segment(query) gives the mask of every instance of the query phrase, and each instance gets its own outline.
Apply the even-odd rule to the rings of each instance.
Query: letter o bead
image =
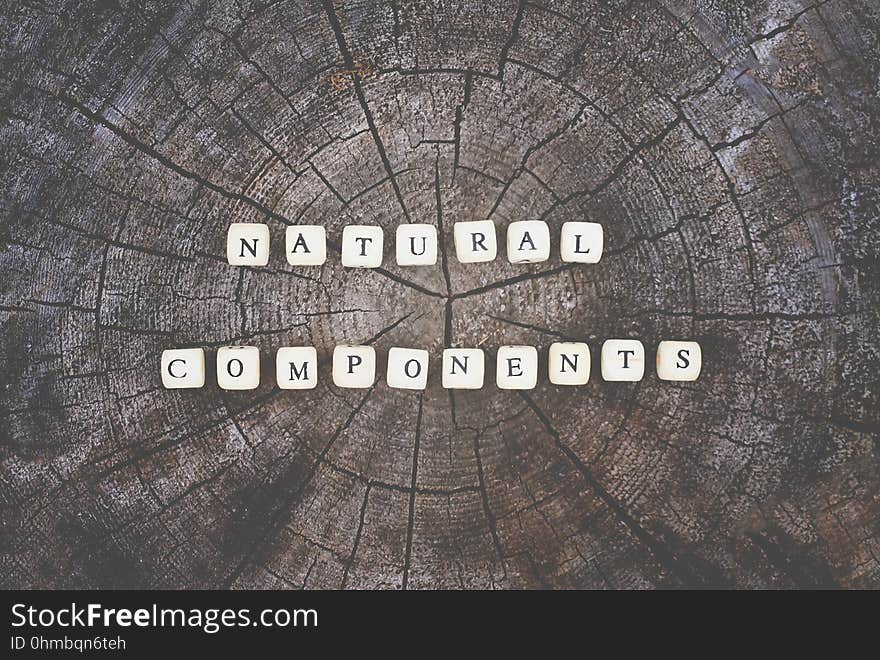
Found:
[[[427,385],[429,355],[428,350],[391,347],[388,353],[387,371],[386,380],[389,387],[401,389],[424,390]]]
[[[225,390],[250,390],[255,389],[259,386],[260,378],[260,356],[258,346],[228,346],[219,348],[217,354],[217,374],[218,386]]]
[[[161,357],[161,374],[163,387],[167,389],[177,389],[200,388],[205,385],[205,351],[201,348],[191,348],[187,349],[172,349],[163,351]]]

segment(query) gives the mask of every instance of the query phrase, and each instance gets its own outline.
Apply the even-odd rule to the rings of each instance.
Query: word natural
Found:
[[[270,236],[268,225],[256,223],[232,223],[227,233],[227,257],[229,264],[237,266],[264,266],[268,264]],[[507,259],[512,263],[534,263],[549,260],[551,244],[549,225],[542,221],[516,221],[508,226],[506,240]],[[343,228],[341,248],[342,266],[358,268],[378,268],[382,265],[384,250],[384,233],[382,227],[369,225],[350,225]],[[398,225],[396,232],[396,261],[399,266],[436,265],[438,252],[438,234],[435,225],[414,223]],[[498,250],[495,223],[490,220],[453,223],[454,242],[457,258],[462,263],[488,262],[496,259]],[[601,224],[588,222],[567,222],[562,225],[560,239],[560,255],[563,262],[595,263],[600,260],[603,250],[603,232]],[[327,257],[327,243],[325,227],[317,225],[300,225],[287,227],[285,251],[289,265],[312,266],[324,264]]]
[[[254,346],[230,346],[218,348],[216,370],[218,386],[225,390],[251,390],[260,386],[260,350]],[[496,382],[498,389],[527,390],[536,387],[539,371],[539,356],[535,346],[511,345],[498,347],[496,358]],[[340,345],[335,347],[332,358],[332,382],[343,388],[369,388],[375,383],[377,362],[375,348],[364,345]],[[645,350],[641,340],[613,339],[604,342],[601,349],[601,374],[604,381],[641,381],[645,371]],[[590,349],[586,343],[578,342],[551,343],[547,356],[547,373],[550,382],[557,385],[583,385],[588,382],[591,368]],[[313,389],[318,383],[318,356],[314,346],[279,347],[275,361],[277,386],[282,389]],[[443,387],[449,389],[478,389],[484,386],[485,354],[480,348],[451,348],[443,351],[441,369]],[[659,379],[669,381],[694,381],[701,372],[701,347],[694,341],[661,341],[656,354],[656,372]],[[205,383],[205,351],[199,348],[165,350],[160,359],[163,386],[170,389],[203,387]],[[388,352],[386,382],[392,388],[423,390],[427,387],[429,356],[428,350],[392,347]]]

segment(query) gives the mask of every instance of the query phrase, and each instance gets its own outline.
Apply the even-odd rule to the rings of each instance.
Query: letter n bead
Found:
[[[268,225],[256,223],[232,223],[229,227],[227,237],[227,260],[230,265],[239,266],[267,266],[269,259],[270,235]]]
[[[476,348],[451,348],[443,350],[442,361],[442,386],[447,389],[481,389],[484,383],[485,359],[483,350]]]
[[[701,347],[697,342],[689,341],[661,341],[658,347],[656,359],[657,374],[659,379],[667,381],[693,381],[697,379],[701,371]]]
[[[548,374],[550,382],[557,385],[582,385],[588,383],[591,367],[590,351],[587,344],[582,342],[557,342],[550,345],[548,356]]]

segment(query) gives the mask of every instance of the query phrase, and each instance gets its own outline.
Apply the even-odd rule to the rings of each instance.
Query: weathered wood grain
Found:
[[[41,2],[4,5],[2,20],[0,291],[0,577],[14,587],[555,588],[706,586],[757,587],[880,587],[880,371],[878,235],[880,231],[880,8],[876,1],[767,2],[369,2],[216,0],[207,2]],[[696,383],[603,383],[596,374],[584,388],[540,385],[533,392],[446,392],[435,369],[425,393],[390,390],[381,381],[367,392],[334,389],[325,370],[315,391],[282,392],[272,385],[270,356],[279,345],[307,343],[326,359],[336,343],[367,341],[383,351],[392,345],[429,348],[436,364],[443,346],[546,345],[560,336],[598,343],[626,335],[642,337],[651,355],[660,338],[697,339],[704,348],[703,374]],[[291,223],[323,223],[334,240],[348,222],[380,223],[389,232],[404,221],[437,223],[444,241],[439,267],[399,269],[388,251],[381,271],[343,271],[335,254],[320,269],[294,269],[283,257],[283,229]],[[607,253],[598,266],[543,264],[458,264],[451,247],[453,221],[546,219],[556,236],[563,221],[589,219],[604,223]],[[161,389],[157,364],[164,347],[258,344],[268,369],[255,392]],[[237,270],[224,263],[225,229],[233,221],[269,222],[274,240],[269,267]]]

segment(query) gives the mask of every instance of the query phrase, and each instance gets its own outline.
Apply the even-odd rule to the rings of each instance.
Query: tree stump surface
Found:
[[[0,574],[5,587],[310,588],[407,588],[880,587],[880,338],[878,334],[880,199],[880,7],[875,0],[804,2],[441,2],[69,2],[6,4],[2,15],[0,333]],[[537,389],[517,394],[494,386],[494,351],[503,344],[547,345],[562,338],[589,342],[595,363],[588,386],[551,386],[543,370]],[[525,266],[506,262],[459,265],[451,242],[454,221],[494,219],[502,242],[510,221],[543,218],[555,239],[550,262]],[[217,388],[210,357],[218,346],[243,343],[261,347],[264,380],[255,392],[225,392]],[[379,350],[378,382],[369,391],[334,388],[327,361],[335,344],[367,342]],[[487,351],[487,384],[481,391],[446,391],[440,385],[439,356],[445,346],[479,346]],[[649,367],[640,383],[605,383],[598,375],[598,349],[605,338],[643,339]],[[344,224],[378,224],[386,228],[385,262],[378,270],[342,269],[336,249]],[[324,364],[315,391],[280,391],[274,383],[274,350],[283,345],[315,345]],[[269,267],[236,269],[225,262],[225,235],[230,222],[267,222],[273,238]],[[442,234],[438,266],[399,268],[392,257],[394,228],[404,222],[434,222]],[[704,372],[695,383],[658,382],[651,365],[661,339],[695,339],[703,346]],[[163,390],[158,367],[161,350],[189,346],[208,348],[208,382],[201,390]],[[562,264],[556,240],[561,223],[574,219],[603,223],[607,250],[597,265]],[[383,381],[389,346],[428,348],[433,360],[426,392],[393,391]],[[324,224],[332,247],[325,267],[295,268],[284,260],[284,228],[295,224]]]

